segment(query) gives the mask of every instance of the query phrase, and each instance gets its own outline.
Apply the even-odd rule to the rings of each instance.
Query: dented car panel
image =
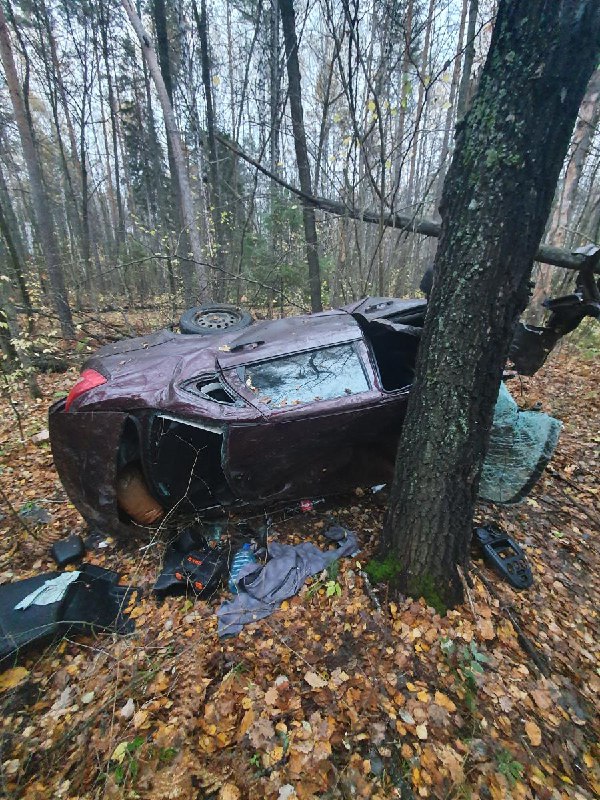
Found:
[[[64,398],[51,406],[49,417],[49,428],[54,460],[60,478],[70,498],[81,515],[92,524],[101,525],[109,519],[117,523],[118,515],[116,492],[117,470],[117,455],[128,414],[121,412],[94,412],[84,415],[71,414],[64,410],[65,402]]]

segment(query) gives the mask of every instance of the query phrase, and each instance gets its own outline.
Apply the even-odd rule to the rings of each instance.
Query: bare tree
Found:
[[[42,174],[30,117],[28,116],[17,73],[4,9],[0,5],[0,56],[3,64],[13,109],[29,177],[31,196],[36,218],[37,226],[50,285],[51,298],[60,322],[62,333],[65,338],[74,338],[74,328],[62,269],[58,244],[48,196],[43,183]]]
[[[286,52],[288,81],[289,87],[288,91],[299,180],[302,192],[310,195],[312,191],[311,173],[304,124],[304,115],[302,103],[301,82],[293,0],[279,0],[279,5]],[[315,212],[314,207],[303,202],[303,216],[311,300],[311,311],[317,312],[322,310],[320,265],[319,259]]]

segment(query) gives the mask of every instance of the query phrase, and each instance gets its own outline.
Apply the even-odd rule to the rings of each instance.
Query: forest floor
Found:
[[[122,581],[143,588],[142,598],[134,611],[136,632],[129,636],[68,637],[20,658],[18,665],[0,673],[0,795],[9,798],[217,798],[221,800],[311,798],[404,798],[586,800],[600,796],[598,725],[599,670],[600,462],[600,359],[565,347],[535,378],[510,383],[521,406],[541,405],[565,423],[552,464],[524,503],[510,507],[480,505],[477,518],[499,522],[524,548],[535,575],[532,588],[518,594],[477,560],[468,602],[442,617],[422,601],[389,598],[383,585],[371,592],[359,572],[377,550],[386,496],[363,491],[338,499],[323,513],[296,514],[274,523],[276,540],[295,543],[307,539],[323,547],[322,531],[330,517],[357,532],[361,553],[340,563],[337,591],[327,597],[326,578],[313,580],[273,616],[247,627],[236,639],[217,638],[215,611],[227,592],[219,592],[210,603],[173,596],[159,604],[149,591],[159,570],[160,548],[139,549],[146,542],[132,541],[89,553],[85,560],[122,572]],[[31,438],[46,427],[48,404],[71,387],[77,372],[41,376],[44,400],[35,402],[13,387],[12,396],[24,430],[22,442],[14,411],[5,398],[0,403],[0,480],[3,519],[0,523],[0,584],[55,569],[48,550],[54,541],[85,528],[58,481],[47,440],[36,444]],[[23,529],[8,508],[7,499],[15,510],[44,508],[52,520]],[[535,659],[520,645],[511,616],[534,647]]]

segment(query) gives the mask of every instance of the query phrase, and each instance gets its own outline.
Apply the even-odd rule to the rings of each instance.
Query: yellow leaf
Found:
[[[368,110],[372,112],[375,111],[376,107],[376,105],[374,101],[373,100],[369,100],[368,105]]]
[[[111,756],[111,760],[115,761],[120,764],[122,763],[125,757],[127,751],[128,741],[123,741],[117,745]]]
[[[434,700],[436,704],[442,707],[451,713],[456,712],[456,706],[450,698],[446,695],[441,692],[437,691],[435,693]]]
[[[417,693],[417,699],[421,702],[425,703],[429,703],[431,699],[430,695],[426,690],[422,690]]]
[[[540,727],[535,723],[531,721],[527,721],[525,724],[525,731],[529,739],[530,743],[534,746],[539,746],[542,740]]]
[[[11,689],[15,687],[25,679],[29,675],[29,671],[23,667],[16,667],[7,670],[0,674],[0,693]]]
[[[416,725],[416,733],[419,739],[422,740],[426,740],[428,735],[426,724]]]

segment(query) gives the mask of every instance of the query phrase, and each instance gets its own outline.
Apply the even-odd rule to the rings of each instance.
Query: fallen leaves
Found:
[[[304,674],[304,680],[314,689],[321,689],[327,686],[327,682],[316,673],[309,671]]]
[[[539,727],[535,722],[529,720],[525,722],[525,731],[531,745],[536,747],[541,745],[542,739],[541,731]]]
[[[598,615],[593,599],[599,588],[597,535],[586,516],[558,489],[560,479],[545,475],[532,503],[496,511],[507,530],[525,548],[537,578],[533,591],[518,594],[498,582],[494,584],[506,604],[514,606],[532,643],[552,662],[552,675],[542,678],[518,641],[511,624],[477,578],[472,589],[473,607],[457,608],[441,619],[418,600],[398,598],[386,606],[386,594],[376,586],[383,613],[375,614],[354,562],[340,564],[341,597],[291,598],[281,611],[230,641],[218,641],[214,626],[214,604],[170,597],[158,606],[145,588],[153,584],[156,551],[113,545],[88,555],[95,564],[120,569],[144,590],[133,638],[67,639],[0,675],[1,736],[6,745],[2,769],[8,791],[25,799],[90,795],[101,771],[112,773],[120,757],[126,766],[133,741],[143,742],[132,756],[140,763],[137,784],[126,789],[150,800],[206,795],[225,800],[307,800],[330,795],[382,800],[411,792],[415,798],[480,797],[510,800],[590,800],[599,793],[597,752],[591,745],[595,712],[591,700],[600,693]],[[570,363],[569,384],[561,371],[548,372],[546,397],[569,397],[561,445],[553,463],[580,491],[589,511],[596,500],[598,398],[583,406],[572,393],[585,385],[577,364]],[[15,505],[48,497],[63,498],[46,446],[35,446],[28,440],[0,462],[15,484],[4,482]],[[47,553],[50,542],[81,524],[67,503],[53,503],[48,543],[22,538],[9,558],[15,539],[0,540],[2,582],[53,568]],[[359,534],[366,562],[376,550],[383,511],[366,491],[331,512]],[[322,518],[307,514],[275,527],[282,539],[296,543],[307,538],[321,545]],[[31,433],[45,426],[42,406],[32,409]],[[124,796],[107,780],[106,797]],[[482,669],[468,675],[474,660]],[[486,654],[480,665],[473,653]]]
[[[20,667],[16,667],[6,670],[0,674],[0,693],[1,693],[14,688],[23,681],[30,674],[28,670],[21,666]]]

